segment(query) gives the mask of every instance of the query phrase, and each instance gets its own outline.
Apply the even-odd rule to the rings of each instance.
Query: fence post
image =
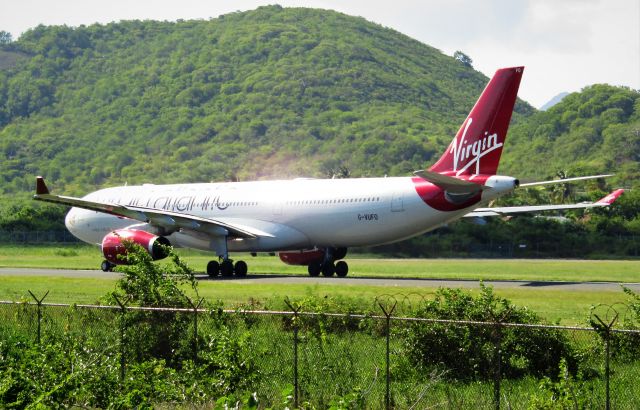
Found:
[[[186,297],[194,312],[194,331],[193,335],[194,345],[194,364],[198,365],[197,364],[198,360],[198,310],[205,298],[201,298],[196,305],[193,302],[187,295]]]
[[[121,309],[121,315],[120,338],[120,378],[121,382],[124,382],[125,376],[125,346],[126,326],[125,322],[126,308],[126,304],[130,301],[130,296],[122,303],[114,292],[112,295],[120,307]]]
[[[293,326],[294,338],[293,337],[294,352],[294,408],[298,408],[299,396],[298,373],[298,337],[299,325],[298,327],[299,318],[298,314],[302,307],[303,306],[294,307],[287,297],[284,301],[293,313]]]
[[[609,323],[605,323],[596,313],[592,315],[599,321],[602,326],[604,330],[605,346],[605,368],[606,398],[605,409],[610,410],[610,342],[611,330],[615,323],[618,317],[617,311],[613,319]]]
[[[496,410],[500,409],[501,382],[501,348],[502,330],[501,323],[497,322],[495,330],[495,337],[494,366],[495,371],[494,374],[494,405]]]
[[[384,305],[380,301],[378,304],[383,312],[386,318],[386,378],[385,405],[386,410],[391,409],[390,404],[390,323],[391,317],[397,305],[397,299],[389,311],[386,310]]]
[[[501,347],[503,324],[508,318],[512,311],[512,307],[510,307],[501,312],[492,311],[488,312],[491,319],[495,325],[494,332],[494,340],[495,346],[493,362],[494,368],[494,406],[496,410],[500,410],[501,382]]]
[[[41,344],[41,321],[42,317],[41,308],[43,300],[47,297],[49,291],[46,292],[44,296],[40,299],[38,299],[29,289],[28,291],[32,297],[36,302],[37,306],[37,344]]]

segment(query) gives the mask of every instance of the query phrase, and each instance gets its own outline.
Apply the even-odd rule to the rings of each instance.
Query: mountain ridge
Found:
[[[615,177],[607,179],[612,186],[630,188],[637,185],[640,177],[640,92],[626,87],[613,86],[605,84],[596,84],[584,88],[579,92],[569,94],[563,100],[546,111],[539,111],[529,116],[526,120],[511,127],[507,143],[509,147],[501,165],[501,172],[507,172],[522,179],[538,179],[542,177],[555,177],[559,172],[567,177],[593,174],[616,173]]]
[[[540,111],[545,111],[557,104],[565,97],[570,94],[567,92],[561,92],[553,97],[539,108]]]
[[[58,192],[80,195],[99,187],[129,183],[164,183],[330,176],[346,169],[352,176],[406,175],[433,162],[444,151],[489,79],[436,49],[388,28],[333,11],[267,6],[248,12],[237,12],[206,21],[131,21],[83,27],[37,26],[3,49],[20,56],[0,73],[0,189],[5,195],[32,191],[34,175],[43,175]],[[532,158],[526,144],[544,134],[543,122],[560,111],[555,106],[543,115],[524,102],[518,101],[500,172],[540,178],[576,159],[550,160],[554,153],[542,150],[551,168],[542,170],[519,164]],[[623,115],[611,114],[606,126],[632,121],[639,115],[627,104]],[[588,168],[601,171],[615,162],[606,160]],[[576,117],[583,126],[588,119],[589,107]],[[587,149],[571,154],[597,157]],[[624,96],[636,101],[638,92]],[[591,139],[604,138],[598,131]]]
[[[177,182],[322,176],[341,166],[349,168],[354,176],[381,175],[404,175],[429,164],[448,144],[487,81],[487,77],[430,47],[388,28],[336,12],[271,6],[248,12],[234,13],[207,21],[186,21],[174,23],[132,21],[76,28],[40,26],[27,32],[10,46],[32,57],[0,75],[0,95],[4,94],[4,125],[0,132],[0,150],[6,157],[0,168],[5,193],[30,190],[33,175],[40,174],[69,193],[82,193],[94,187],[127,182]],[[517,110],[528,114],[534,109],[520,101]]]

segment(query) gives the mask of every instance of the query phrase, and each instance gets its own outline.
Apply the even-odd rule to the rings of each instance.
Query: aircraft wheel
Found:
[[[333,254],[334,259],[337,260],[343,259],[346,256],[347,252],[347,248],[343,248],[336,248]]]
[[[326,277],[332,277],[335,272],[335,267],[333,263],[327,263],[322,265],[322,275]]]
[[[115,265],[106,260],[103,260],[101,264],[101,270],[104,272],[111,272],[113,269]]]
[[[224,277],[228,277],[233,276],[233,264],[231,260],[225,260],[221,263],[220,267],[220,271],[222,276]]]
[[[216,261],[209,261],[207,265],[207,274],[211,277],[217,277],[220,271],[220,264]]]
[[[237,263],[236,261],[234,268],[235,276],[240,277],[245,277],[247,273],[248,269],[248,268],[247,264],[243,261],[238,261]]]
[[[348,264],[344,261],[340,261],[336,263],[335,267],[335,271],[338,277],[343,277],[347,276],[348,272]]]
[[[319,275],[321,271],[321,264],[317,263],[312,263],[308,265],[308,272],[310,276],[315,277],[319,276]]]

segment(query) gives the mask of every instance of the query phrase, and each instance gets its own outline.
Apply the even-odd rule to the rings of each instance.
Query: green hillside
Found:
[[[616,177],[611,180],[612,185],[631,187],[638,185],[640,174],[640,92],[623,87],[615,87],[601,84],[588,87],[579,92],[571,94],[547,111],[539,111],[514,126],[510,129],[504,161],[501,165],[501,172],[516,175],[522,179],[538,179],[545,176],[555,176],[557,171],[562,171],[568,176],[576,176],[593,173],[616,173]]]
[[[0,191],[6,193],[32,191],[34,174],[45,175],[58,192],[81,194],[100,186],[124,183],[212,181],[327,175],[344,165],[355,175],[404,175],[433,161],[446,146],[487,81],[487,77],[431,47],[363,19],[323,10],[291,9],[269,6],[254,11],[231,14],[207,21],[153,22],[133,21],[76,28],[40,26],[27,32],[5,49],[14,52],[12,65],[0,72]],[[520,102],[517,110],[528,115],[534,109]]]
[[[76,28],[39,26],[0,49],[0,231],[62,230],[65,208],[29,201],[36,175],[44,175],[55,192],[79,196],[100,187],[121,184],[240,180],[309,176],[319,177],[349,170],[352,176],[404,175],[433,162],[449,142],[487,82],[487,77],[441,52],[397,32],[357,18],[330,11],[272,6],[204,21],[154,22],[133,21]],[[616,171],[610,186],[636,186],[640,172],[640,92],[606,85],[595,85],[571,95],[546,112],[537,112],[522,100],[517,104],[500,172],[535,181],[562,172],[569,176]],[[633,238],[640,234],[640,191],[629,191],[609,210],[570,213],[570,223],[523,217],[510,222],[494,219],[485,227],[468,221],[440,229],[437,234],[381,249],[383,253],[419,256],[466,255],[479,249],[489,255],[512,255],[524,243],[530,246],[516,256],[579,257],[584,255],[638,257],[640,251]],[[530,190],[504,200],[512,204],[557,201],[576,201],[599,198],[612,187],[589,182],[578,192],[560,186]]]

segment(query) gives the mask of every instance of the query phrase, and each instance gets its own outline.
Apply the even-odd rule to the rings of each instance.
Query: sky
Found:
[[[273,0],[269,1],[251,0],[157,0],[153,1],[131,0],[0,0],[0,30],[9,31],[15,40],[26,30],[39,24],[75,26],[134,19],[152,20],[209,19],[229,12],[251,10],[263,5],[278,3],[284,7],[307,7],[335,10],[349,15],[358,16],[398,31],[450,55],[459,50],[471,57],[475,68],[489,77],[500,67],[522,65],[526,66],[519,96],[538,108],[560,92],[574,92],[594,83],[606,83],[640,89],[640,0],[400,0],[388,1],[366,0]]]

